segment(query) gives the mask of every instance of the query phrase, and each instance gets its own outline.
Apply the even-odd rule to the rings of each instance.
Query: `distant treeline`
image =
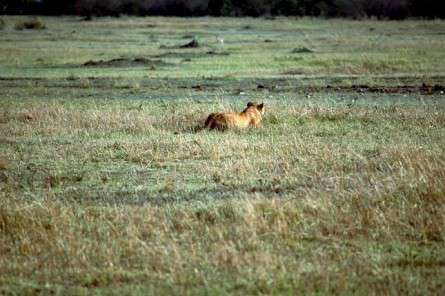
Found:
[[[67,0],[63,1],[57,0],[0,0],[0,11],[4,14],[34,14],[49,15],[74,14],[88,16],[118,16],[122,14],[135,15],[161,15],[194,16],[206,15],[221,16],[271,16],[278,15],[338,17],[365,18],[372,17],[394,19],[401,19],[409,17],[445,18],[445,0]]]

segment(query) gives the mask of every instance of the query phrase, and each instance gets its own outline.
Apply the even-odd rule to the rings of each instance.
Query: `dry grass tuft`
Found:
[[[197,126],[202,126],[204,114],[197,114],[192,112],[183,114],[167,114],[161,118],[146,113],[140,108],[127,108],[120,110],[99,110],[95,109],[83,111],[71,110],[58,105],[39,108],[28,108],[24,111],[20,110],[14,112],[4,113],[0,119],[2,122],[11,124],[10,135],[54,134],[65,133],[76,133],[81,131],[112,132],[144,133],[156,130],[162,130],[170,132],[191,132],[195,131]],[[21,121],[26,126],[13,124]]]

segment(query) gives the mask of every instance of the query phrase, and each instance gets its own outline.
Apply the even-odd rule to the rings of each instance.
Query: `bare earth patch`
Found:
[[[135,58],[131,59],[127,58],[115,58],[117,59],[105,60],[90,60],[82,64],[83,66],[88,67],[123,67],[146,66],[169,66],[173,64],[169,63],[160,60],[155,60],[144,58]]]

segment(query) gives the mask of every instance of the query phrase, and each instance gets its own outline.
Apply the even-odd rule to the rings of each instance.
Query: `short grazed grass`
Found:
[[[388,294],[439,295],[445,293],[445,118],[443,50],[443,21],[367,22],[279,19],[273,21],[246,19],[121,18],[81,22],[74,18],[42,18],[46,31],[15,31],[11,25],[23,19],[16,17],[4,17],[6,25],[0,40],[0,75],[0,294],[11,295],[155,294],[208,295],[243,294]],[[263,101],[267,107],[262,128],[222,133],[196,129],[210,112],[242,109],[248,100]],[[161,59],[169,66],[157,66],[81,67],[87,61],[108,61],[119,57]],[[184,35],[197,36],[205,48],[181,50],[169,48],[189,41]],[[215,33],[226,37],[221,49],[214,39]],[[72,55],[60,54],[69,46]],[[305,47],[312,52],[292,52]],[[207,53],[210,49],[228,54]]]

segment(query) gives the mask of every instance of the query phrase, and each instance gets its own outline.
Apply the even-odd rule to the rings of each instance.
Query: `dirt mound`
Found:
[[[218,52],[211,50],[205,53],[208,55],[212,55],[227,56],[231,54],[227,52]]]
[[[295,48],[290,52],[293,53],[313,53],[314,51],[306,47],[298,47],[300,48]]]
[[[444,93],[445,91],[445,86],[437,84],[433,85],[429,85],[424,83],[421,85],[412,85],[390,86],[376,86],[362,85],[340,86],[333,87],[329,85],[325,87],[328,89],[331,89],[335,91],[353,91],[361,93],[369,92],[370,93],[421,93],[425,94]]]
[[[193,39],[193,40],[183,45],[180,45],[179,48],[198,48],[200,46],[197,40],[195,39]]]
[[[210,51],[204,52],[198,51],[200,52],[179,52],[171,51],[156,55],[155,55],[151,57],[158,58],[181,58],[185,59],[198,58],[205,58],[209,56],[228,56],[231,54],[228,52],[218,52],[211,50]]]
[[[172,64],[165,62],[161,60],[155,60],[144,58],[136,58],[132,59],[124,58],[115,58],[117,59],[105,60],[90,60],[82,64],[82,66],[89,67],[118,67],[141,66],[148,66],[152,67],[159,66],[167,66]]]
[[[190,42],[180,45],[166,46],[168,45],[160,45],[159,49],[186,49],[197,48],[201,47],[201,46],[197,40],[198,39],[192,39]]]

